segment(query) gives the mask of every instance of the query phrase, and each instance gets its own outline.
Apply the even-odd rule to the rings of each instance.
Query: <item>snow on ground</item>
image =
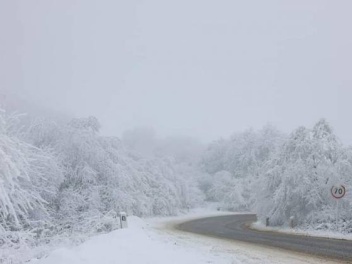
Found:
[[[348,240],[352,240],[352,234],[343,234],[330,231],[314,230],[305,230],[297,228],[292,229],[288,227],[267,227],[263,224],[259,222],[258,222],[251,224],[251,228],[254,229],[261,231],[273,231],[283,233],[299,235],[307,236],[311,236],[324,238],[339,239]]]
[[[51,253],[47,258],[39,260],[32,260],[29,264],[112,264],[116,263],[135,264],[147,264],[151,263],[156,264],[176,263],[197,264],[210,263],[223,264],[254,264],[258,263],[262,264],[311,263],[309,264],[335,263],[335,262],[312,258],[308,256],[277,250],[270,249],[239,242],[235,242],[186,233],[175,229],[174,225],[181,222],[195,218],[229,213],[213,212],[200,212],[198,211],[186,216],[167,218],[155,218],[144,220],[134,217],[128,217],[129,229],[117,230],[108,234],[96,236],[79,246],[72,248],[61,248]]]

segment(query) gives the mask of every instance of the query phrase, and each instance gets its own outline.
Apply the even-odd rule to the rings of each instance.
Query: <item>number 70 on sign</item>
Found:
[[[334,198],[339,199],[343,198],[344,197],[346,193],[346,189],[345,186],[341,185],[339,186],[333,186],[331,189],[331,193]]]

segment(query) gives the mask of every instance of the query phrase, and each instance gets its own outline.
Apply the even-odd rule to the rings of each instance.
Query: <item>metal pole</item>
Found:
[[[338,224],[339,210],[339,202],[340,201],[336,200],[336,230],[339,231]]]

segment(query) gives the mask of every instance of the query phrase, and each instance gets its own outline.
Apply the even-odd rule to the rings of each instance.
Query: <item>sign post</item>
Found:
[[[346,194],[346,189],[344,185],[336,185],[331,188],[331,194],[336,200],[336,226],[338,229],[339,208],[339,200],[343,198]]]

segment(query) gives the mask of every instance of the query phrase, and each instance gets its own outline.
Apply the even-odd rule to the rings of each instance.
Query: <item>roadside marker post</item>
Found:
[[[120,212],[119,214],[121,229],[127,228],[128,227],[127,220],[127,214],[124,212]]]

